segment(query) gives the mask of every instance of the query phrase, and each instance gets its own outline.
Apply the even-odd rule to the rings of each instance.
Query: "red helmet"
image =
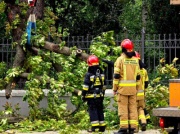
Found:
[[[129,39],[124,39],[121,43],[121,47],[125,49],[130,52],[133,51],[134,47],[134,46],[133,42]]]
[[[140,55],[136,50],[135,52],[135,57],[139,58],[140,60]]]
[[[94,55],[90,55],[87,60],[87,62],[88,66],[92,66],[99,65],[99,61],[98,57],[97,57]]]

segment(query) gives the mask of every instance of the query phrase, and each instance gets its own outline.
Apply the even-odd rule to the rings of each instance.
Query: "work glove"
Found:
[[[6,99],[8,99],[12,96],[10,94],[6,94]]]
[[[113,95],[117,95],[117,91],[113,91]]]

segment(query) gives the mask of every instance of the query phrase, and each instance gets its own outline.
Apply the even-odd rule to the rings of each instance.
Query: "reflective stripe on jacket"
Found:
[[[137,100],[144,100],[145,96],[144,98],[144,92],[142,84],[142,80],[140,79],[141,80],[137,82]]]
[[[135,95],[137,93],[136,86],[136,79],[137,75],[140,75],[139,61],[140,60],[134,57],[130,58],[129,58],[124,54],[123,54],[119,57],[118,57],[114,65],[114,74],[119,74],[120,76],[120,78],[118,79],[114,78],[113,81],[113,90],[118,92],[119,93],[123,95]]]
[[[100,81],[99,77],[96,77],[96,81],[94,81],[95,79],[95,75],[91,75],[93,76],[90,76],[90,81],[93,82],[94,82],[94,86],[100,86],[101,85],[101,81]],[[104,81],[105,77],[104,74],[99,75],[101,76],[102,83],[104,86]]]
[[[136,86],[136,81],[134,80],[120,80],[119,82],[119,86],[123,86],[121,87],[125,86],[123,87],[130,86],[134,86],[132,87]]]
[[[96,75],[93,74],[88,72],[85,77],[84,84],[81,86],[83,87],[82,96],[84,96],[86,98],[95,98],[104,97],[105,89],[106,91],[106,86],[104,85],[105,83],[105,75],[101,73],[97,73]]]
[[[88,85],[83,85],[83,90],[88,91],[89,87]]]
[[[145,81],[148,81],[148,77],[147,72],[143,67],[141,70],[140,68],[140,76],[141,78],[137,85],[137,91],[138,89],[137,96],[137,100],[144,100],[145,98],[145,90],[144,92],[145,85]]]

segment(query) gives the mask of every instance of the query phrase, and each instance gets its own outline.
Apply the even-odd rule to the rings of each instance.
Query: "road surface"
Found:
[[[12,130],[9,130],[1,134],[60,134],[59,131],[53,131],[39,132],[35,132],[23,133]],[[147,131],[135,133],[136,134],[161,134],[160,131],[161,130],[147,130]],[[118,130],[107,130],[103,133],[100,134],[114,134],[112,133],[117,131]],[[90,134],[85,130],[83,130],[78,133],[76,134]],[[68,133],[71,134],[75,134],[73,133]]]

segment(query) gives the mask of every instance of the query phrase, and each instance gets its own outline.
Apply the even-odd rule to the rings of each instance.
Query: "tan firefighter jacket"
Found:
[[[140,82],[137,82],[137,91],[138,89],[137,96],[137,100],[143,100],[145,97],[145,90],[144,92],[145,88],[145,82],[148,81],[149,81],[148,74],[147,75],[147,70],[143,68],[141,69],[140,70],[140,78],[141,76]]]
[[[124,54],[123,54],[119,57],[118,57],[114,65],[114,70],[113,87],[113,91],[120,93],[118,94],[127,95],[135,95],[137,92],[136,86],[137,78],[140,74],[139,62],[138,58],[135,57],[129,58]]]
[[[142,84],[143,90],[145,90],[145,82],[148,82],[149,80],[147,70],[144,68],[143,67],[140,71],[140,73]]]

